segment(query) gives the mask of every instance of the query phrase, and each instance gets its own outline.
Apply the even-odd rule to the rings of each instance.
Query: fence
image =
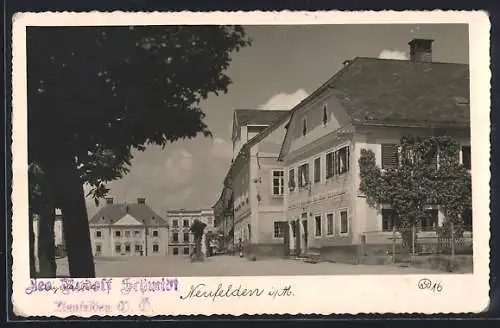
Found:
[[[430,255],[447,255],[451,256],[458,255],[472,255],[472,241],[473,239],[472,226],[461,225],[446,228],[442,227],[436,227],[424,229],[417,226],[410,227],[407,229],[399,229],[393,228],[392,231],[379,231],[365,232],[362,237],[362,244],[364,244],[365,253],[370,253],[371,250],[378,250],[371,253],[378,255],[388,255],[393,257],[393,261],[396,262],[399,255],[421,256]]]

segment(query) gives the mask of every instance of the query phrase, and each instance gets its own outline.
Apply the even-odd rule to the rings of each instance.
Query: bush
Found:
[[[256,261],[256,255],[252,254],[249,256],[249,260],[252,261]]]

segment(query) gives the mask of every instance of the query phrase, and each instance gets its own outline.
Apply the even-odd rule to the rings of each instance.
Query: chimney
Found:
[[[410,61],[415,62],[432,62],[432,42],[435,40],[427,39],[413,39],[408,43],[410,47]]]
[[[145,204],[145,198],[137,198],[137,203],[140,204]]]
[[[106,200],[106,204],[113,204],[113,198],[111,197],[107,197]]]

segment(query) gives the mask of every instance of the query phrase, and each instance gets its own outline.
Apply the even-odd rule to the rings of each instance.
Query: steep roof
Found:
[[[367,58],[356,58],[332,81],[329,87],[343,105],[353,124],[384,124],[409,126],[466,127],[470,125],[469,95],[469,74],[468,65],[451,63],[421,62]]]
[[[90,219],[89,224],[113,224],[115,223],[124,216],[128,214],[135,218],[141,222],[146,222],[150,226],[158,226],[167,224],[164,218],[163,218],[155,212],[146,204],[130,204],[123,203],[119,204],[107,204],[102,208]]]
[[[284,116],[288,115],[288,111],[278,110],[270,110],[248,109],[235,109],[235,115],[236,121],[239,126],[246,125],[270,125]]]

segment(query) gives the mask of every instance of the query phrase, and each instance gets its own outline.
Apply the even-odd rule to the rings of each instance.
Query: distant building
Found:
[[[195,245],[194,242],[194,237],[190,230],[191,226],[196,219],[206,224],[202,241],[202,252],[206,254],[206,250],[205,235],[209,232],[214,232],[214,214],[213,209],[195,209],[191,210],[187,209],[181,209],[179,210],[171,210],[167,211],[167,219],[169,227],[168,248],[168,254],[175,256],[189,256],[194,250]]]
[[[145,198],[138,198],[136,203],[129,204],[125,203],[114,203],[113,198],[106,198],[106,204],[89,221],[91,237],[92,249],[95,256],[166,256],[168,253],[168,226],[166,220],[150,208],[146,203]]]

